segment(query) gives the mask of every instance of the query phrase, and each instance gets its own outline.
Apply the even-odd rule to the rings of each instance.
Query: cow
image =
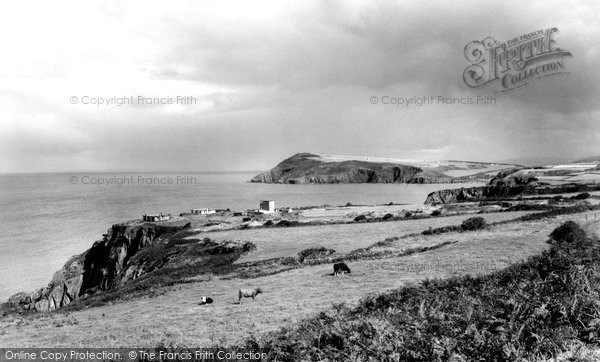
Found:
[[[202,305],[209,304],[213,303],[213,299],[209,297],[202,297],[201,302],[198,304]]]
[[[349,268],[345,263],[342,262],[334,264],[334,271],[333,275],[336,276],[346,273],[351,273],[350,269]]]
[[[240,289],[238,294],[239,302],[240,304],[242,299],[243,298],[247,298],[251,297],[254,301],[254,299],[258,294],[263,292],[261,288],[258,288],[254,289]]]

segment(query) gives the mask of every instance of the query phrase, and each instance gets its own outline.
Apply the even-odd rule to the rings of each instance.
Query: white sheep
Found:
[[[247,298],[251,297],[254,301],[254,298],[260,293],[262,293],[262,289],[261,288],[257,288],[255,289],[240,289],[238,295],[240,304],[243,297],[246,298]]]

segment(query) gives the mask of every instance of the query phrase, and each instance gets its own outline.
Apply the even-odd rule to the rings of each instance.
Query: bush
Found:
[[[441,215],[441,211],[439,210],[434,210],[431,214],[431,216],[436,217],[436,216],[440,216]]]
[[[364,215],[360,215],[354,218],[354,222],[359,222],[368,220],[366,219],[368,218]]]
[[[579,200],[583,200],[587,199],[591,196],[588,192],[584,192],[575,196],[574,199]]]
[[[476,230],[485,228],[487,224],[483,217],[473,217],[466,220],[460,225],[449,225],[441,227],[435,228],[430,228],[422,232],[422,235],[435,235],[449,232],[460,231],[458,232]]]
[[[468,231],[482,229],[486,227],[486,222],[484,218],[482,217],[473,217],[463,221],[461,225],[462,230]]]
[[[550,237],[554,240],[559,244],[570,244],[580,246],[587,240],[585,232],[580,226],[580,225],[573,221],[568,221],[551,232]]]
[[[441,227],[432,229],[431,226],[429,229],[422,232],[423,235],[435,235],[449,232],[458,231],[462,231],[463,229],[458,225],[449,225]]]
[[[296,258],[292,257],[286,257],[281,260],[281,264],[284,265],[288,266],[291,265],[299,265],[299,261]]]
[[[409,218],[413,215],[412,214],[411,212],[406,212],[404,216],[406,217],[404,218]]]
[[[382,219],[384,221],[386,221],[391,219],[395,216],[393,214],[389,213],[388,213],[384,215]]]
[[[251,242],[244,242],[243,246],[242,247],[242,251],[245,252],[255,251],[257,248],[255,244]]]
[[[553,208],[552,206],[540,204],[539,204],[520,203],[513,206],[510,206],[507,211],[541,211],[552,210]]]
[[[328,249],[324,247],[319,247],[317,248],[311,248],[303,250],[302,251],[298,253],[298,260],[301,264],[306,258],[315,259],[325,257],[326,257],[335,253],[335,249]]]
[[[544,212],[534,213],[522,216],[520,219],[523,221],[527,221],[538,220],[550,217],[553,217],[561,215],[565,215],[589,211],[598,210],[600,209],[600,205],[574,205],[576,206],[554,208],[550,210]]]
[[[385,247],[389,246],[396,241],[399,240],[399,237],[390,237],[392,238],[387,238],[382,241],[379,241],[375,243],[367,249],[371,249],[379,247]]]
[[[295,220],[290,221],[288,220],[282,220],[276,224],[276,226],[281,227],[292,227],[297,226],[301,223],[299,221]]]

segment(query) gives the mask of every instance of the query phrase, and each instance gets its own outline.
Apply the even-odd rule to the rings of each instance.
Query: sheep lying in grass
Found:
[[[242,298],[247,298],[251,297],[254,301],[254,298],[260,293],[262,293],[262,289],[261,288],[257,288],[255,289],[240,289],[238,295],[240,304],[241,303]]]
[[[351,273],[350,269],[349,268],[345,263],[341,262],[342,263],[338,263],[334,264],[334,271],[333,275],[335,276],[342,275],[345,273]]]
[[[209,297],[202,297],[201,300],[202,301],[198,304],[202,305],[209,304],[213,303],[213,299]]]

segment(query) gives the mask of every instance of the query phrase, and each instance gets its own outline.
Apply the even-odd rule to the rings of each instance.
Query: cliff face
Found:
[[[388,163],[381,163],[353,160],[334,162],[329,162],[318,160],[319,155],[307,153],[299,153],[285,160],[269,171],[260,174],[252,178],[251,182],[270,183],[302,184],[315,183],[424,183],[449,182],[450,178],[442,174],[424,173],[422,169],[414,166]]]
[[[169,235],[188,226],[172,226],[153,224],[132,224],[121,224],[113,225],[103,239],[94,243],[92,247],[82,254],[74,256],[58,271],[54,275],[47,287],[41,288],[31,293],[18,293],[11,297],[8,302],[23,309],[40,312],[51,311],[68,305],[72,302],[95,292],[114,288],[122,284],[126,279],[130,259],[141,250],[154,244],[163,235]]]
[[[465,188],[455,189],[447,189],[433,192],[428,195],[425,204],[434,204],[455,203],[460,202],[479,201],[483,199],[487,191],[487,186],[480,187]]]
[[[538,184],[538,179],[533,175],[529,173],[525,170],[518,168],[507,170],[500,172],[490,181],[490,185],[495,186],[507,186],[511,187],[523,185],[529,185],[533,186]]]
[[[502,170],[490,181],[489,185],[477,187],[440,190],[430,193],[424,203],[429,204],[451,203],[464,202],[477,202],[497,198],[514,197],[522,195],[544,195],[592,191],[600,189],[600,186],[593,184],[577,184],[547,185],[542,184],[532,173],[520,168],[515,168],[508,170]]]
[[[537,186],[537,178],[522,173],[520,168],[512,168],[514,169],[503,170],[499,172],[490,182],[487,186],[453,189],[447,189],[433,192],[428,195],[425,204],[453,203],[462,202],[476,202],[483,201],[489,198],[506,197],[511,197],[526,194],[536,194],[535,186]]]

